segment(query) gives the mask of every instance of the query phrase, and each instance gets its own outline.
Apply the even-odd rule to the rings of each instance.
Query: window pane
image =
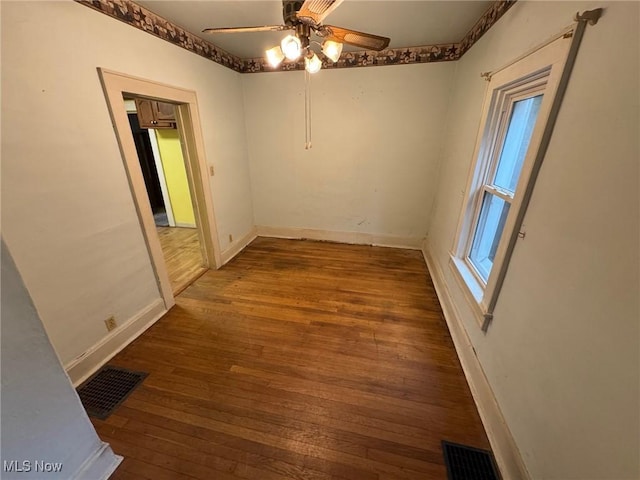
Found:
[[[486,283],[491,270],[498,245],[506,220],[510,204],[506,202],[503,199],[485,191],[478,222],[474,236],[469,258]]]
[[[543,95],[533,97],[518,101],[514,103],[512,112],[499,160],[494,182],[494,185],[512,192],[515,192],[516,187],[536,121]]]

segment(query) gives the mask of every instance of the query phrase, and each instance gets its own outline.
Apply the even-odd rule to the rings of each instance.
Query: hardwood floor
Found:
[[[92,420],[101,438],[125,458],[113,479],[344,479],[349,480],[446,479],[440,444],[441,439],[490,448],[457,357],[420,251],[305,241],[259,238],[219,271],[208,271],[177,298],[177,306],[111,361],[113,365],[150,372],[147,379],[108,420]]]
[[[174,295],[178,294],[206,270],[203,263],[197,229],[193,228],[169,227],[156,227],[158,232]]]

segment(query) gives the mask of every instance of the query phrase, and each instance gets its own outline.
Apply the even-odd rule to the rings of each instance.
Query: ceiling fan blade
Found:
[[[297,13],[297,17],[301,22],[311,24],[316,26],[320,24],[326,16],[327,16],[341,4],[343,0],[305,0],[299,11]]]
[[[375,35],[328,25],[324,25],[319,31],[320,35],[326,39],[336,41],[341,43],[345,43],[369,50],[384,50],[389,44],[390,38]]]
[[[201,32],[206,33],[232,33],[253,32],[276,31],[280,31],[287,30],[295,28],[287,25],[270,25],[268,26],[237,27],[211,28],[206,28]]]

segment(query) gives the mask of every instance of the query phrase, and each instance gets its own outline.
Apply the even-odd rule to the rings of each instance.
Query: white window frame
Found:
[[[489,181],[495,176],[515,103],[544,93],[549,71],[546,70],[530,78],[526,78],[507,89],[500,89],[494,115],[495,119],[489,122],[485,140],[486,147],[478,160],[481,164],[479,174],[476,179],[473,214],[468,223],[470,230],[464,246],[462,260],[474,275],[481,286],[486,287],[487,283],[473,263],[470,257],[476,229],[480,219],[480,214],[486,192],[500,198],[510,205],[510,211],[515,199],[515,193],[520,191],[517,185],[514,193],[496,186]]]
[[[522,196],[531,178],[532,169],[550,113],[571,43],[565,36],[561,36],[492,74],[491,73],[483,106],[479,131],[465,192],[457,230],[450,256],[450,266],[479,324],[484,327],[489,302],[496,289],[498,273],[504,266],[507,244],[516,227],[515,222],[522,204]],[[478,272],[468,257],[478,221],[484,193],[487,189],[487,180],[492,178],[496,168],[514,103],[519,100],[541,94],[543,97],[529,145],[514,194],[494,190],[490,192],[509,202],[510,207],[493,262],[493,266],[486,282]]]

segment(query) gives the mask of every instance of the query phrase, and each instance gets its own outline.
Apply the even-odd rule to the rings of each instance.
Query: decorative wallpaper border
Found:
[[[171,43],[241,73],[244,64],[244,60],[221,49],[213,44],[198,37],[158,15],[130,0],[74,0],[78,3],[84,5]]]
[[[401,65],[432,62],[453,61],[460,57],[458,43],[391,49],[380,51],[362,51],[344,52],[335,64],[323,57],[322,64],[322,69],[333,69],[378,66]],[[296,62],[283,62],[279,67],[274,68],[269,65],[265,58],[260,57],[245,60],[245,64],[242,73],[249,73],[283,71],[304,70],[304,61],[300,60]]]
[[[517,0],[497,0],[499,1],[494,1],[484,14],[480,17],[476,23],[459,43],[460,56],[464,55],[471,47],[475,43],[500,19],[505,12],[515,4]]]
[[[132,26],[240,73],[250,73],[304,70],[304,62],[300,60],[296,62],[284,62],[278,67],[274,69],[267,63],[265,58],[254,58],[242,59],[225,51],[213,44],[196,36],[130,0],[74,0],[78,3],[117,19]],[[458,60],[475,43],[486,33],[517,0],[496,0],[491,5],[459,43],[398,48],[379,51],[366,51],[344,52],[335,64],[323,58],[323,69],[333,69],[378,66],[401,65]]]

